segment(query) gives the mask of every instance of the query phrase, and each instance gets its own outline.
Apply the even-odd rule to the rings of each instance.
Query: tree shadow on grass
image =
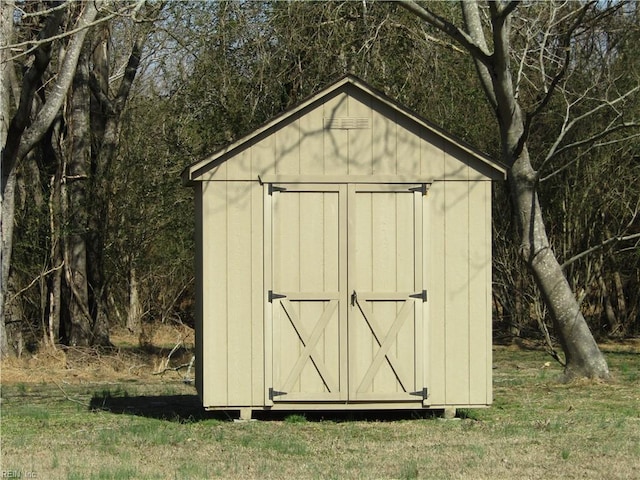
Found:
[[[233,421],[239,418],[239,410],[208,411],[203,408],[197,395],[169,395],[147,396],[112,395],[108,392],[93,395],[90,404],[90,409],[94,411],[103,411],[119,414],[138,416],[182,423],[208,420]],[[349,411],[345,410],[273,411],[254,410],[253,419],[261,421],[318,422],[328,421],[333,422],[390,422],[436,418],[440,416],[441,412],[434,410],[361,410]]]

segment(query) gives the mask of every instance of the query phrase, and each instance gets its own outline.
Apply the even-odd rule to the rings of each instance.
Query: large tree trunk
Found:
[[[508,180],[514,205],[517,210],[521,232],[521,252],[531,270],[550,313],[559,339],[565,355],[565,376],[567,380],[578,377],[584,377],[608,379],[610,375],[606,360],[598,347],[580,310],[577,300],[549,243],[537,194],[537,175],[530,163],[528,152],[525,146],[510,170]]]
[[[107,232],[109,198],[108,193],[109,183],[107,166],[112,160],[113,152],[105,158],[103,148],[110,139],[106,137],[105,130],[109,121],[108,108],[95,94],[91,96],[91,120],[92,148],[91,169],[92,173],[91,184],[92,199],[88,207],[90,213],[89,217],[87,241],[87,250],[89,261],[88,277],[91,286],[90,297],[91,312],[94,320],[93,330],[94,344],[104,346],[110,346],[107,306],[107,286],[104,262],[105,239]],[[110,27],[105,23],[95,30],[92,55],[92,79],[97,85],[93,88],[103,93],[104,98],[108,98],[109,86],[110,53],[109,49]]]
[[[10,352],[6,329],[4,312],[6,287],[8,283],[11,252],[11,242],[13,226],[13,213],[15,174],[12,181],[9,176],[12,172],[6,172],[0,166],[0,177],[2,181],[2,189],[0,193],[0,318],[0,359],[9,356]],[[0,48],[0,88],[0,141],[3,156],[8,134],[11,111],[10,107],[11,97],[10,82],[12,64],[8,60],[11,54],[10,50],[3,48],[11,43],[12,37],[12,17],[14,6],[12,1],[8,0],[0,2]]]
[[[14,353],[9,347],[8,329],[6,327],[6,322],[7,318],[6,314],[9,291],[8,287],[12,253],[14,222],[16,174],[14,170],[8,177],[3,186],[1,213],[2,218],[0,227],[2,235],[1,250],[1,277],[0,281],[1,285],[0,292],[0,358],[3,358]]]
[[[609,378],[608,366],[594,339],[580,310],[577,300],[555,255],[550,246],[537,193],[538,175],[532,166],[527,146],[528,134],[523,113],[514,84],[510,65],[511,55],[511,14],[518,4],[490,3],[493,49],[490,55],[477,2],[462,2],[462,8],[466,27],[473,44],[469,46],[474,57],[479,77],[490,105],[494,108],[498,122],[503,163],[508,166],[509,191],[515,208],[521,234],[521,253],[532,273],[552,318],[555,330],[565,354],[565,376],[568,380],[576,377]]]
[[[537,283],[551,315],[566,358],[565,374],[567,378],[579,376],[605,378],[610,377],[607,364],[596,343],[580,310],[576,299],[549,243],[537,194],[538,177],[531,164],[527,148],[528,132],[514,86],[510,63],[512,46],[510,32],[511,15],[517,7],[517,3],[489,2],[491,43],[486,40],[487,30],[477,2],[460,2],[465,26],[464,32],[451,22],[413,1],[402,1],[403,6],[427,22],[439,29],[464,48],[474,60],[479,80],[498,121],[503,162],[508,168],[508,178],[512,202],[516,209],[521,235],[521,252]],[[544,92],[548,95],[553,92],[553,86]]]
[[[64,260],[67,285],[69,289],[69,309],[70,328],[67,341],[72,345],[87,346],[92,343],[92,320],[89,307],[89,287],[87,273],[87,249],[86,242],[88,219],[87,207],[90,160],[89,97],[89,88],[88,84],[89,72],[87,49],[83,48],[79,59],[70,97],[67,127],[70,145],[66,150],[66,173],[62,183],[67,185],[63,192],[63,218],[65,218],[68,231],[64,244]]]

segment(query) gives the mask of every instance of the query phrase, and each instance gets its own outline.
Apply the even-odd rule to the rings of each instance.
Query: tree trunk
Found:
[[[96,46],[93,52],[94,78],[92,108],[92,127],[95,123],[92,158],[92,176],[91,191],[92,201],[89,212],[87,248],[89,263],[88,275],[91,287],[91,310],[94,317],[94,344],[107,346],[111,345],[109,339],[109,323],[107,313],[107,283],[104,266],[105,240],[109,216],[109,200],[110,191],[109,174],[120,140],[121,117],[130,94],[132,85],[138,70],[143,46],[151,27],[142,25],[136,34],[133,46],[117,93],[113,101],[109,97],[109,30],[106,24],[96,34]],[[162,5],[151,8],[155,11]]]
[[[603,305],[606,322],[606,330],[608,330],[610,334],[614,334],[620,327],[619,321],[615,313],[611,300],[611,295],[602,271],[604,267],[600,266],[600,271],[597,275],[597,281],[600,289],[600,293],[599,297]]]
[[[537,175],[530,163],[528,152],[525,145],[509,172],[508,179],[514,203],[518,213],[521,231],[521,252],[531,271],[549,310],[559,339],[565,355],[565,379],[569,380],[579,377],[599,378],[608,379],[610,375],[606,360],[599,349],[580,310],[577,300],[549,243],[537,194]]]
[[[624,287],[622,280],[620,270],[613,271],[613,283],[615,287],[616,293],[617,312],[618,312],[617,318],[619,322],[619,329],[614,330],[614,334],[621,337],[625,335],[627,332],[628,315]]]
[[[565,378],[587,377],[608,379],[610,375],[606,361],[599,349],[580,310],[578,302],[556,257],[550,246],[537,193],[538,174],[532,167],[527,145],[528,135],[523,114],[514,85],[510,64],[511,56],[511,16],[506,12],[516,4],[507,7],[503,4],[489,3],[493,40],[493,52],[481,62],[479,55],[476,59],[476,65],[489,102],[494,107],[499,127],[503,161],[508,167],[509,192],[514,205],[519,224],[521,253],[533,275],[553,321],[555,331],[559,339],[565,355]],[[471,36],[481,48],[484,55],[488,51],[477,3],[466,2],[462,4],[465,23]]]
[[[89,262],[88,276],[91,287],[90,296],[90,308],[94,320],[93,333],[95,345],[110,346],[109,333],[109,324],[107,310],[107,287],[104,268],[104,254],[105,244],[104,239],[107,233],[108,209],[108,170],[105,166],[112,158],[103,159],[103,145],[105,141],[105,130],[109,118],[107,114],[107,107],[94,93],[91,97],[91,120],[92,147],[91,168],[92,174],[90,186],[92,199],[87,207],[89,212],[87,236],[87,251]],[[95,30],[93,36],[92,67],[92,81],[96,82],[98,90],[107,98],[109,93],[109,79],[110,57],[109,44],[110,32],[109,25],[105,23]]]
[[[403,0],[402,6],[443,32],[465,49],[474,61],[479,81],[498,122],[503,163],[508,167],[509,192],[517,215],[521,238],[521,253],[533,275],[552,317],[555,329],[565,353],[566,361],[565,375],[567,379],[581,376],[586,377],[609,378],[608,366],[593,337],[581,312],[577,301],[549,243],[537,194],[538,174],[532,167],[527,147],[528,133],[512,75],[517,69],[510,66],[512,55],[511,20],[513,12],[517,9],[517,2],[488,2],[488,10],[481,11],[478,2],[460,2],[465,29],[461,30],[455,24],[413,1]],[[545,93],[540,108],[544,107],[557,84],[552,82],[540,91]],[[491,21],[489,30],[482,20],[487,18]],[[571,41],[571,30],[566,38]],[[486,41],[489,33],[492,42]],[[566,47],[567,53],[570,48],[569,42]]]
[[[127,313],[127,327],[130,332],[139,334],[140,330],[141,308],[139,296],[139,286],[135,267],[131,266],[129,270],[129,307]]]
[[[70,145],[66,152],[66,174],[63,180],[63,210],[68,232],[64,244],[64,257],[66,280],[70,293],[68,306],[70,323],[70,330],[67,339],[70,345],[87,346],[92,343],[92,320],[89,308],[89,288],[87,274],[87,252],[86,241],[87,227],[88,177],[90,162],[89,95],[88,79],[89,73],[88,57],[85,47],[80,54],[69,102],[69,115],[67,125]]]
[[[12,244],[14,224],[15,196],[16,175],[14,170],[3,183],[3,188],[0,226],[2,238],[1,245],[1,257],[0,300],[0,359],[15,353],[9,347],[8,331],[6,327],[6,314],[10,267],[10,261],[12,254]],[[4,180],[5,172],[1,172]]]
[[[16,285],[16,280],[12,272],[9,276],[8,284],[5,287],[6,292],[5,317],[8,346],[11,355],[20,357],[24,349],[25,343],[23,336],[24,315],[23,310],[23,305],[20,298],[17,294],[18,289]]]
[[[62,302],[62,271],[64,266],[63,261],[62,243],[61,206],[61,192],[62,164],[57,162],[55,175],[51,178],[50,187],[49,209],[50,231],[50,260],[51,266],[54,270],[49,278],[48,293],[48,340],[51,346],[55,346],[60,340],[60,326]],[[51,153],[55,156],[55,152]]]
[[[11,243],[9,239],[13,228],[13,198],[13,187],[7,190],[10,180],[9,176],[11,172],[7,171],[0,167],[1,188],[0,195],[0,300],[0,360],[10,354],[5,323],[4,307],[6,287],[8,283],[9,269],[11,254]],[[10,82],[12,64],[7,59],[11,54],[10,50],[3,48],[11,43],[13,26],[12,17],[14,9],[13,0],[0,1],[0,48],[0,88],[0,143],[3,157],[9,128],[11,110],[10,105],[11,93]],[[15,186],[15,174],[11,183]]]

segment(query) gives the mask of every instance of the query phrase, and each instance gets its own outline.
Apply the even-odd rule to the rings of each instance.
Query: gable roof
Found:
[[[276,130],[281,125],[285,124],[287,120],[308,106],[331,94],[347,85],[351,85],[364,92],[390,108],[400,115],[410,120],[443,140],[456,146],[489,168],[498,177],[506,178],[506,167],[502,164],[455,136],[422,117],[354,75],[348,74],[319,92],[307,98],[241,138],[219,149],[205,158],[192,164],[184,169],[181,175],[184,185],[191,185],[214,162],[224,156],[231,157],[234,151],[239,150],[255,138],[271,130]]]

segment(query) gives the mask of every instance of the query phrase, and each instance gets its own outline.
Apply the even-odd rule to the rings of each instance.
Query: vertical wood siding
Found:
[[[252,182],[204,182],[203,187],[202,267],[204,272],[202,285],[203,323],[199,340],[202,344],[203,370],[198,374],[205,378],[203,389],[205,405],[250,405],[254,398],[261,399],[264,386],[260,373],[262,369],[262,325],[263,295],[262,266],[263,262],[262,215],[262,187]]]
[[[228,322],[227,301],[227,280],[229,275],[227,261],[227,182],[204,182],[202,187],[203,205],[202,247],[203,253],[202,259],[204,276],[202,288],[203,320],[202,338],[203,360],[203,370],[198,374],[204,376],[203,402],[205,406],[220,405],[228,405],[228,397],[227,326]]]

